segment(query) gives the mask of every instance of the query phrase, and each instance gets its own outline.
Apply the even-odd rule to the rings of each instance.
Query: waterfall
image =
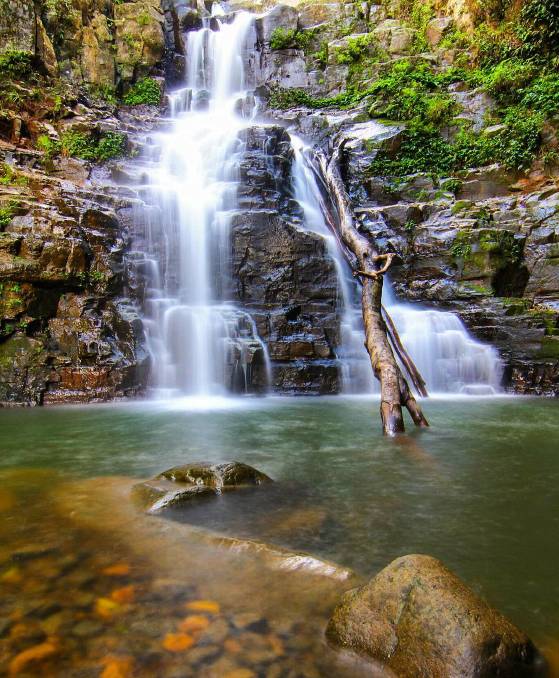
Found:
[[[212,22],[220,30],[211,30],[209,19],[201,30],[185,33],[188,70],[185,86],[169,95],[169,127],[153,135],[145,167],[145,183],[140,193],[148,208],[142,209],[147,253],[145,271],[149,280],[145,304],[145,324],[152,361],[151,384],[157,395],[187,395],[206,396],[263,389],[269,381],[269,364],[266,347],[258,336],[253,318],[229,302],[230,221],[237,205],[238,163],[244,149],[238,133],[250,125],[250,113],[254,108],[252,96],[247,93],[243,61],[243,48],[252,29],[253,17],[240,11],[231,23],[214,16]],[[255,368],[260,374],[255,381]]]
[[[385,277],[383,292],[383,304],[394,321],[402,341],[425,380],[430,393],[457,393],[477,395],[493,394],[499,391],[502,373],[502,364],[495,348],[472,339],[458,315],[398,302],[392,290],[389,279]],[[339,245],[325,222],[326,208],[308,149],[299,137],[291,136],[295,154],[293,174],[295,197],[303,210],[305,228],[326,238],[329,253],[335,261],[339,279],[342,322],[341,343],[338,353],[342,368],[343,389],[347,394],[379,391],[378,382],[373,378],[368,355],[363,345],[364,332],[361,316],[360,294],[356,290],[357,284],[352,277]]]
[[[243,11],[227,17],[217,4],[201,29],[185,33],[187,71],[184,86],[168,95],[168,117],[161,129],[153,134],[141,159],[144,176],[139,192],[143,202],[136,219],[144,226],[141,265],[146,279],[144,322],[152,360],[151,385],[154,394],[166,397],[173,395],[209,396],[264,391],[271,382],[269,356],[251,315],[231,303],[231,220],[239,211],[238,192],[241,160],[246,149],[244,132],[253,125],[256,111],[252,73],[244,73],[251,45],[255,42],[254,17]],[[495,350],[471,338],[457,315],[396,302],[387,280],[384,300],[405,344],[432,392],[488,393],[499,389],[501,366]],[[303,227],[323,237],[337,269],[339,285],[340,343],[337,353],[345,393],[372,393],[378,388],[364,346],[359,292],[340,247],[325,221],[326,212],[318,177],[304,142],[293,135],[293,195],[303,211]]]

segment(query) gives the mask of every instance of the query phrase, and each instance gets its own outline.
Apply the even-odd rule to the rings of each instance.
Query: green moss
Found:
[[[524,315],[529,310],[531,306],[531,302],[527,299],[519,298],[503,298],[502,301],[507,316],[513,316]]]
[[[539,353],[539,357],[544,358],[559,359],[559,337],[545,336],[542,340],[541,347]]]
[[[151,78],[144,78],[133,85],[132,87],[123,99],[123,104],[134,106],[144,104],[159,106],[161,102],[161,92],[160,87],[157,81]]]
[[[141,13],[140,13],[137,19],[137,22],[139,26],[147,26],[150,22],[150,16],[147,12],[143,12]]]
[[[459,231],[450,249],[450,252],[453,258],[458,259],[464,259],[468,257],[472,254],[471,236],[470,232],[465,230],[466,231]]]
[[[467,281],[467,282],[462,283],[462,288],[468,291],[474,292],[476,294],[480,294],[486,296],[492,296],[493,292],[491,289],[484,285]]]

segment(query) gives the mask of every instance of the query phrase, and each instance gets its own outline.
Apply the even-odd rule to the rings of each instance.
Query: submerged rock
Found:
[[[168,507],[182,504],[195,498],[207,495],[218,495],[226,491],[241,489],[273,482],[268,476],[248,465],[238,462],[230,462],[219,464],[212,464],[205,462],[198,462],[186,465],[174,467],[145,482],[135,485],[133,489],[133,499],[150,513],[158,512]]]
[[[529,638],[502,615],[477,596],[438,560],[425,555],[408,555],[395,560],[364,586],[346,593],[331,617],[326,633],[330,642],[382,662],[402,678],[424,676],[437,677],[536,676],[545,674],[543,660]]]

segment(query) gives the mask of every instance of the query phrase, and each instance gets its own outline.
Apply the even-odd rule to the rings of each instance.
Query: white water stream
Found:
[[[169,95],[170,129],[153,136],[153,161],[147,171],[148,186],[143,189],[144,198],[151,207],[147,227],[148,248],[152,256],[151,288],[148,292],[145,321],[153,364],[151,383],[157,394],[166,397],[173,395],[211,396],[249,390],[252,368],[257,362],[269,373],[267,350],[257,333],[252,317],[229,302],[230,221],[237,208],[238,160],[244,151],[238,132],[249,126],[254,104],[253,96],[246,90],[242,51],[253,22],[251,14],[239,13],[233,23],[221,22],[218,31],[210,30],[209,25],[198,31],[188,33],[186,38],[188,68],[186,86]]]
[[[270,366],[267,351],[249,314],[230,303],[230,227],[232,215],[238,212],[239,161],[245,149],[238,133],[254,124],[256,108],[243,58],[254,43],[253,16],[244,12],[237,13],[233,21],[223,17],[220,9],[213,10],[220,30],[210,30],[209,21],[203,29],[186,33],[187,86],[169,95],[170,120],[168,128],[154,135],[146,163],[147,184],[142,187],[142,197],[149,206],[144,215],[148,280],[145,323],[152,360],[151,384],[156,394],[165,397],[177,395],[210,396],[249,391],[255,364],[270,384]],[[387,290],[386,304],[408,349],[432,391],[485,393],[498,390],[501,370],[497,351],[472,339],[456,315],[397,303]],[[376,387],[363,344],[363,332],[355,286],[336,242],[326,226],[320,190],[300,139],[292,137],[294,151],[293,176],[295,198],[304,209],[304,227],[327,239],[329,253],[337,265],[342,311],[341,345],[338,351],[345,392],[371,393]]]

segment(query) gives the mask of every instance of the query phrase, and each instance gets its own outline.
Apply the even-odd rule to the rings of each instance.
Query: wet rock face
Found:
[[[0,404],[21,403],[32,404],[105,400],[140,393],[146,380],[149,362],[144,343],[144,334],[136,303],[126,297],[127,271],[124,258],[128,247],[127,201],[95,191],[92,187],[79,189],[73,184],[39,172],[29,174],[28,184],[18,189],[19,201],[17,210],[0,233]],[[0,201],[10,198],[14,189],[9,186],[0,191]]]
[[[326,634],[331,643],[365,655],[387,666],[402,678],[422,676],[441,676],[468,678],[503,675],[524,677],[545,675],[544,661],[526,635],[472,592],[462,581],[435,559],[427,556],[411,555],[395,560],[366,585],[345,594],[330,620]]]
[[[244,135],[247,145],[241,165],[241,183],[239,194],[242,206],[249,206],[250,210],[234,216],[232,226],[232,267],[233,295],[236,302],[254,317],[260,337],[266,342],[272,365],[272,383],[274,390],[295,393],[335,393],[340,387],[335,350],[339,342],[339,316],[337,311],[338,285],[335,264],[328,254],[325,240],[320,235],[303,231],[299,209],[292,197],[291,180],[292,150],[287,133],[280,127],[253,127]]]
[[[505,385],[521,393],[558,395],[559,343],[556,337],[558,320],[559,284],[555,254],[558,235],[557,218],[559,193],[544,189],[527,195],[518,196],[510,192],[511,178],[492,167],[465,175],[456,196],[447,193],[426,176],[417,175],[400,184],[392,193],[384,180],[359,181],[348,176],[359,223],[381,250],[395,252],[399,257],[390,274],[397,294],[402,298],[457,312],[477,337],[496,346],[505,362]]]
[[[173,506],[180,506],[186,504],[194,499],[206,496],[214,496],[228,491],[244,489],[273,482],[267,475],[245,464],[238,462],[230,462],[216,465],[204,462],[171,468],[151,480],[135,485],[133,489],[133,498],[135,502],[150,513],[156,513]]]

